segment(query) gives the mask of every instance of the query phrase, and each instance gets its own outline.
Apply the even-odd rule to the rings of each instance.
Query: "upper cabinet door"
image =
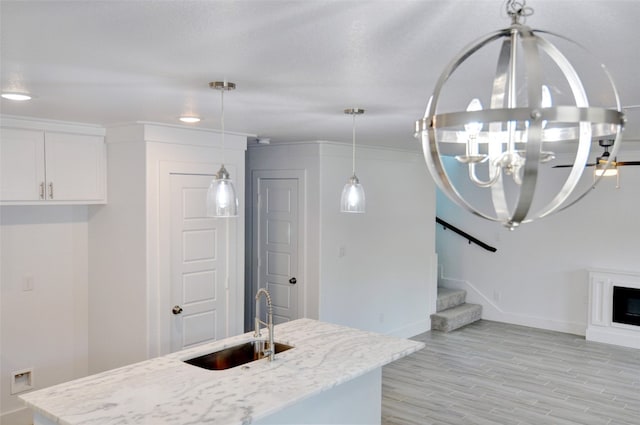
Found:
[[[1,128],[0,133],[0,200],[19,201],[37,201],[45,199],[45,184],[44,131],[36,130]]]
[[[103,137],[99,136],[51,132],[46,132],[45,137],[46,199],[52,201],[98,201],[105,199],[105,147]]]

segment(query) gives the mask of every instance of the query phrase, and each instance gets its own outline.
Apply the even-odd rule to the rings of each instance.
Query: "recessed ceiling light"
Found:
[[[1,97],[9,100],[20,101],[24,101],[32,99],[33,98],[29,95],[24,93],[10,92],[5,92],[1,94]]]
[[[201,121],[201,118],[194,116],[182,116],[178,119],[181,121],[185,123],[196,123]]]

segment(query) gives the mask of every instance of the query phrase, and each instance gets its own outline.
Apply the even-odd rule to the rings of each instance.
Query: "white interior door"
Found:
[[[270,292],[272,299],[274,320],[276,324],[298,319],[298,292],[299,288],[298,259],[298,178],[259,178],[258,183],[258,255],[257,288],[265,288]],[[262,312],[266,311],[265,307],[261,307]]]
[[[206,217],[206,191],[212,179],[212,175],[198,175],[170,174],[171,220],[170,253],[171,257],[171,305],[168,312],[172,317],[171,351],[175,351],[228,336],[228,296],[227,255],[226,242],[228,238],[228,219],[217,219]]]

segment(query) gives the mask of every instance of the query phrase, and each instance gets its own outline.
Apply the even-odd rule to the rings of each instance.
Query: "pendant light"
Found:
[[[613,158],[621,140],[621,132],[625,120],[614,83],[604,66],[592,67],[586,87],[581,80],[573,63],[583,66],[593,63],[582,47],[562,36],[528,27],[523,22],[534,13],[524,0],[506,0],[506,14],[512,19],[509,27],[487,35],[470,44],[452,60],[439,77],[422,119],[416,122],[416,135],[421,138],[423,151],[428,168],[439,187],[454,202],[480,217],[501,223],[510,229],[562,210],[572,205],[590,192],[592,185],[582,178],[593,139],[597,137],[615,139]],[[557,150],[574,159],[566,179],[549,170]],[[497,67],[478,66],[497,53]],[[556,41],[572,55],[567,57],[549,39]],[[540,180],[551,184],[538,184]]]
[[[355,122],[356,115],[359,115],[365,113],[363,109],[354,108],[344,109],[344,113],[352,115],[353,119],[352,130],[352,175],[348,180],[343,189],[341,197],[340,211],[344,213],[365,213],[365,195],[363,187],[360,183],[355,173],[355,145],[356,141]]]
[[[207,216],[220,218],[235,217],[238,215],[238,200],[235,188],[229,174],[224,165],[225,141],[224,112],[224,92],[234,90],[236,86],[234,83],[217,81],[209,83],[210,88],[219,90],[221,94],[221,128],[222,140],[221,167],[212,181],[208,189],[206,202]]]

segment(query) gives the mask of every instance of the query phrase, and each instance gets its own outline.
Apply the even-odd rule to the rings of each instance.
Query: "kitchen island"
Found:
[[[295,347],[277,354],[273,363],[266,358],[225,370],[209,370],[183,363],[188,359],[234,346],[253,339],[252,332],[203,345],[25,394],[20,397],[34,413],[34,425],[103,425],[126,424],[171,425],[204,424],[380,424],[381,367],[423,348],[423,343],[359,330],[309,319],[301,319],[275,326],[275,341]]]

